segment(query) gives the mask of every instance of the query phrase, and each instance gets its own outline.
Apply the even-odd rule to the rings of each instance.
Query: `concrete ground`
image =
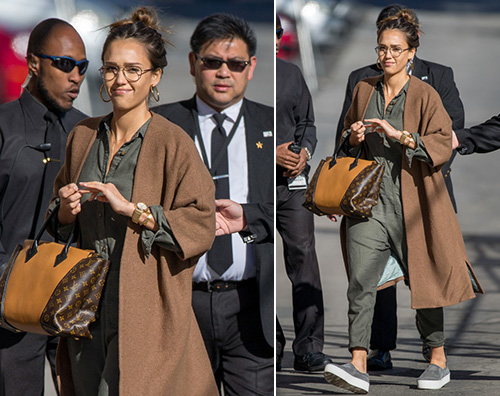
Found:
[[[451,383],[435,393],[441,395],[475,395],[492,396],[500,393],[500,312],[498,306],[500,299],[500,200],[500,184],[498,152],[484,155],[456,156],[452,175],[459,212],[458,216],[472,265],[486,293],[472,300],[446,309],[445,318]],[[500,91],[497,63],[500,50],[500,15],[426,12],[417,11],[424,33],[418,53],[419,57],[452,66],[455,73],[455,79],[466,110],[466,126],[475,125],[499,113]],[[347,78],[350,71],[375,61],[375,20],[380,9],[364,8],[352,33],[340,49],[323,57],[323,65],[333,65],[326,76],[320,80],[320,90],[313,95],[318,131],[318,146],[311,165],[314,170],[321,159],[332,153],[336,128],[343,100]],[[347,307],[346,292],[347,282],[340,251],[338,225],[324,218],[316,218],[316,246],[321,270],[325,311],[325,340],[324,351],[336,363],[346,363],[350,357],[347,348]],[[416,380],[426,366],[420,353],[421,344],[414,323],[414,313],[410,308],[410,296],[405,284],[398,285],[398,316],[399,322],[398,347],[392,354],[394,369],[385,372],[371,373],[370,395],[411,395],[417,393]],[[276,377],[276,395],[283,396],[341,394],[347,393],[327,383],[321,374],[301,374],[294,371],[291,347],[293,336],[290,283],[285,274],[279,237],[276,249],[276,309],[287,338],[283,367]]]

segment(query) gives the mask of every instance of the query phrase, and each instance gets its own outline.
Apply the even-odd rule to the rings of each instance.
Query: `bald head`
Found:
[[[43,21],[38,24],[32,31],[29,37],[27,52],[28,54],[33,53],[43,53],[44,49],[44,45],[54,28],[60,26],[67,26],[72,27],[69,23],[60,19],[55,18],[51,18]]]

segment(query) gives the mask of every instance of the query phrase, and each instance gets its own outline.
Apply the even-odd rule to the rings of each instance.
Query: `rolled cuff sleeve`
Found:
[[[432,163],[432,161],[425,147],[425,146],[418,133],[411,133],[412,136],[416,144],[416,148],[414,149],[407,147],[405,151],[406,157],[409,166],[410,168],[414,158],[422,162],[428,163]]]
[[[155,232],[144,227],[141,234],[141,238],[146,256],[149,257],[154,243],[160,247],[175,252],[180,252],[181,249],[173,234],[170,226],[164,214],[162,206],[157,205],[155,206],[150,206],[151,213],[159,227],[159,229]]]

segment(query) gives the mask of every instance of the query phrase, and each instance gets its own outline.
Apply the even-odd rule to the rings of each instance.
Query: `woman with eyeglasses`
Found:
[[[476,292],[482,292],[469,264],[458,222],[449,197],[440,168],[451,156],[451,121],[437,93],[431,86],[408,74],[416,51],[419,46],[419,26],[411,10],[403,9],[399,13],[384,20],[378,32],[377,63],[383,71],[383,75],[362,80],[354,90],[352,104],[345,117],[343,134],[344,150],[348,156],[355,156],[361,149],[363,158],[374,160],[385,166],[378,202],[370,218],[344,217],[342,227],[342,241],[349,281],[347,294],[349,305],[349,349],[352,354],[351,362],[341,366],[330,364],[326,366],[324,374],[327,381],[336,386],[358,393],[367,393],[369,389],[369,377],[367,373],[367,356],[377,287],[391,284],[404,278],[411,291],[412,308],[416,309],[417,325],[422,340],[432,348],[430,364],[416,382],[419,389],[439,389],[451,380],[444,348],[443,308],[474,297]],[[394,265],[396,277],[386,277],[388,261]]]
[[[68,141],[66,161],[56,180],[55,189],[58,193],[51,206],[51,210],[59,210],[52,230],[63,240],[68,237],[68,231],[76,226],[79,234],[79,248],[95,250],[111,262],[99,308],[98,320],[91,325],[92,340],[74,339],[61,339],[58,358],[63,394],[94,395],[218,395],[207,354],[191,305],[192,275],[197,259],[211,247],[215,234],[215,210],[214,185],[192,141],[184,131],[160,116],[149,111],[148,101],[160,99],[157,87],[167,62],[165,45],[169,43],[162,36],[153,10],[141,7],[129,18],[112,24],[103,48],[101,73],[102,77],[101,98],[112,103],[113,111],[108,116],[86,119],[72,131]]]

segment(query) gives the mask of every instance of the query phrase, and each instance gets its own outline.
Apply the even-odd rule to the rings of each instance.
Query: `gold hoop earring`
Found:
[[[156,86],[152,85],[150,89],[151,93],[151,94],[153,98],[156,102],[159,102],[160,96],[159,92]]]
[[[377,58],[376,63],[377,68],[381,70],[382,70],[381,61],[380,63],[380,58]]]
[[[414,66],[414,61],[412,57],[409,61],[408,59],[408,66],[413,72]]]
[[[112,99],[105,100],[103,96],[103,94],[104,82],[100,88],[100,96],[102,101],[106,103],[110,102],[111,100]]]

